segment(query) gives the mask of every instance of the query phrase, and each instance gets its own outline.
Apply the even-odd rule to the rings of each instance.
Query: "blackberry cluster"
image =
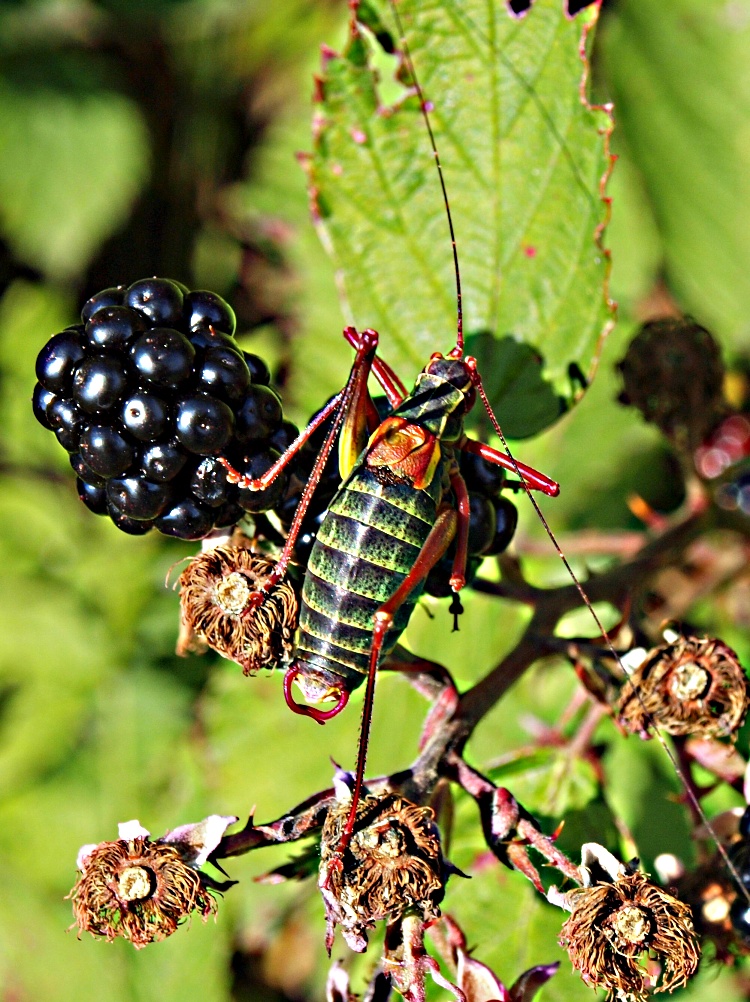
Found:
[[[269,386],[270,374],[262,358],[242,351],[234,339],[236,320],[230,305],[213,292],[191,291],[179,282],[149,277],[131,285],[105,289],[85,302],[80,322],[53,336],[38,354],[33,402],[34,414],[69,453],[81,500],[96,514],[108,515],[122,531],[139,536],[153,529],[184,539],[199,539],[215,528],[233,526],[246,511],[263,512],[280,503],[288,488],[288,475],[282,475],[264,492],[240,491],[228,482],[218,456],[226,457],[239,472],[258,477],[277,459],[288,437],[279,397]]]
[[[518,513],[514,504],[501,494],[506,480],[506,474],[502,468],[468,452],[459,452],[460,471],[468,490],[470,505],[468,556],[466,572],[467,585],[475,578],[483,557],[500,554],[509,546],[517,528]],[[455,549],[455,540],[443,558],[430,572],[425,583],[425,592],[434,597],[443,598],[452,595],[449,583]]]

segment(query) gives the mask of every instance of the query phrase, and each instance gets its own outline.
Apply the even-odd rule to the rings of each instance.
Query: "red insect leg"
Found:
[[[385,638],[392,625],[395,613],[411,593],[443,556],[455,535],[457,515],[453,509],[446,507],[439,511],[436,521],[407,576],[393,595],[375,614],[373,640],[363,706],[355,780],[350,811],[337,851],[339,859],[348,846],[351,839],[363,786],[366,760],[372,716],[375,684],[379,659]]]
[[[376,356],[373,362],[372,371],[379,384],[386,394],[389,402],[393,407],[398,406],[408,394],[406,389],[395,371],[380,357]],[[346,327],[343,332],[346,339],[356,350],[359,346],[359,334],[353,327]]]
[[[456,593],[466,585],[466,569],[468,557],[468,543],[470,519],[470,506],[469,497],[465,482],[458,469],[451,473],[450,482],[456,497],[457,507],[457,523],[456,552],[453,562],[450,584],[452,590]]]
[[[460,449],[479,456],[489,462],[502,467],[508,471],[519,474],[530,489],[538,490],[551,497],[557,496],[560,490],[559,484],[540,472],[512,458],[507,454],[499,451],[484,443],[466,438],[460,443]]]

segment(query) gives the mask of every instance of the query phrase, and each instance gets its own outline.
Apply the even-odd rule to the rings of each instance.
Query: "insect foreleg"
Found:
[[[468,545],[470,521],[470,504],[469,497],[465,482],[456,465],[450,474],[450,483],[456,498],[457,523],[456,544],[456,552],[453,562],[450,580],[450,587],[456,593],[466,585],[466,571],[468,556]]]
[[[530,489],[539,490],[548,496],[555,497],[559,494],[560,489],[557,483],[538,471],[518,461],[482,442],[465,437],[458,446],[461,450],[477,455],[489,462],[499,466],[510,472],[520,474]]]
[[[296,455],[313,434],[330,416],[340,406],[344,393],[343,389],[339,394],[335,395],[313,418],[275,463],[259,478],[252,478],[241,475],[224,457],[219,457],[219,461],[227,472],[227,482],[237,484],[242,490],[261,491],[266,489],[274,482],[276,478]]]
[[[408,394],[406,389],[397,374],[381,357],[376,356],[373,362],[372,371],[379,384],[385,393],[389,402],[394,408],[404,400]],[[358,349],[360,336],[354,327],[348,327],[344,329],[344,336],[351,346]]]

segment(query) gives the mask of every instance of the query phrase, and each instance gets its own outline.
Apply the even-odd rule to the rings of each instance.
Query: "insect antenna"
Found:
[[[415,91],[418,97],[422,116],[425,123],[440,183],[449,228],[454,265],[457,303],[457,343],[450,356],[462,358],[464,345],[461,283],[457,244],[451,210],[442,166],[429,115],[429,106],[416,72],[396,0],[388,0],[399,35],[399,43]],[[601,635],[603,642],[627,678],[628,674],[613,643],[583,586],[561,548],[550,526],[523,475],[491,406],[479,374],[475,367],[474,372],[475,385],[492,425],[546,533]],[[656,721],[647,709],[639,688],[630,681],[645,717],[680,781],[686,796],[695,812],[711,835],[726,867],[744,897],[750,904],[750,893],[696,796],[690,779],[668,743]],[[588,192],[569,149],[556,127],[549,113],[529,82],[499,53],[500,59],[527,91],[540,109],[543,117],[560,143],[573,171],[576,182]],[[474,22],[466,15],[467,20],[475,27]]]
[[[457,244],[452,216],[442,166],[429,115],[428,106],[417,75],[395,0],[388,0],[392,11],[399,35],[399,41],[412,83],[418,98],[422,116],[425,123],[440,183],[448,224],[454,264],[457,315],[456,346],[450,354],[453,357],[462,358],[464,346],[463,325],[462,293]]]

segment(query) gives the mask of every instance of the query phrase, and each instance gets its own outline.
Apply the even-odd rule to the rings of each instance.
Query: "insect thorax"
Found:
[[[460,438],[463,428],[463,417],[472,406],[475,393],[469,370],[462,360],[439,357],[434,357],[417,378],[414,388],[407,398],[395,409],[394,415],[421,425],[444,443],[456,441]]]

